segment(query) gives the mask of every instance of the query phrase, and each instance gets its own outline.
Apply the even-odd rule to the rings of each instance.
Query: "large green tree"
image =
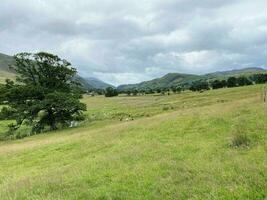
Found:
[[[19,53],[14,56],[16,62],[12,67],[17,74],[16,82],[8,81],[6,83],[7,92],[5,96],[8,106],[15,111],[16,124],[10,126],[11,130],[15,130],[25,123],[32,127],[32,133],[39,133],[46,129],[54,130],[61,126],[68,126],[73,121],[82,119],[82,111],[87,110],[85,105],[78,100],[82,98],[82,92],[79,86],[79,84],[73,81],[76,74],[76,69],[71,67],[71,64],[67,61],[55,55],[43,52],[34,54],[28,53]]]

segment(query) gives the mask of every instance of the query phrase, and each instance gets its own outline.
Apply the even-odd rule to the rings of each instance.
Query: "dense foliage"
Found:
[[[112,87],[108,87],[107,89],[106,87],[105,94],[106,97],[111,97],[118,96],[118,92],[117,89],[116,89]]]
[[[82,90],[80,89],[78,84],[73,81],[73,78],[76,74],[76,69],[72,68],[70,63],[65,60],[59,58],[58,56],[43,52],[34,54],[26,53],[21,53],[14,56],[15,63],[12,67],[17,74],[16,82],[7,80],[5,86],[1,89],[5,91],[5,95],[1,98],[6,101],[6,104],[8,108],[12,109],[16,123],[9,126],[11,134],[21,127],[24,124],[31,127],[31,133],[39,133],[47,129],[54,130],[60,127],[67,126],[73,121],[80,120],[82,119],[82,111],[86,110],[86,106],[78,100],[82,97]]]

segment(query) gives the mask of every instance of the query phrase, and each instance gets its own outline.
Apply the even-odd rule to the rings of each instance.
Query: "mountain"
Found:
[[[207,80],[218,79],[222,79],[226,78],[230,76],[247,76],[252,74],[263,73],[267,73],[267,70],[260,68],[258,68],[254,67],[256,68],[251,68],[237,69],[233,70],[216,72],[202,75],[185,74],[175,73],[170,73],[160,78],[158,78],[148,81],[140,82],[142,83],[124,85],[120,85],[117,89],[121,91],[124,90],[134,89],[138,89],[140,90],[149,88],[153,89],[158,88],[168,88],[172,86],[181,85],[187,86],[188,85],[194,81],[199,80]]]
[[[15,73],[10,70],[9,67],[11,65],[15,62],[13,57],[11,56],[0,53],[0,83],[4,83],[7,78],[11,79],[15,79]],[[78,74],[75,78],[75,80],[80,82],[84,88],[88,90],[97,89],[105,89],[108,87],[115,87],[102,81],[96,78],[91,78],[93,77],[88,78],[84,78],[79,75]]]
[[[89,78],[84,78],[85,81],[94,88],[97,89],[106,89],[108,87],[114,87],[114,86],[105,82],[103,82],[103,81],[93,77],[87,77]]]
[[[173,85],[184,84],[188,84],[197,79],[201,78],[200,76],[191,74],[170,73],[169,73],[164,76],[160,78],[157,78],[149,81],[145,81],[137,84],[119,85],[117,89],[121,91],[123,90],[134,89],[145,89],[149,88],[154,89],[159,88],[170,87]]]
[[[252,67],[250,68],[237,69],[226,71],[220,71],[212,73],[207,74],[204,76],[211,78],[225,77],[234,76],[240,76],[244,75],[245,76],[253,74],[262,73],[266,73],[267,71],[267,70],[266,70],[262,68],[256,67]]]

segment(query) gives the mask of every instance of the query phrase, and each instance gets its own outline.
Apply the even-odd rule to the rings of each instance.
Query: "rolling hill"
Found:
[[[255,67],[253,68],[248,68],[238,69],[226,71],[220,71],[212,73],[206,74],[205,76],[209,78],[215,78],[222,77],[226,78],[230,76],[240,76],[244,75],[245,76],[253,74],[262,73],[266,73],[267,71],[267,70],[263,69],[264,68]]]
[[[154,79],[149,81],[145,81],[137,84],[133,84],[123,85],[118,86],[118,90],[123,91],[121,90],[136,89],[145,89],[149,88],[153,89],[158,88],[162,88],[174,86],[179,85],[187,85],[194,81],[198,80],[202,80],[221,79],[226,78],[230,76],[245,76],[253,74],[262,73],[267,73],[267,70],[266,70],[262,68],[258,68],[254,67],[256,68],[248,68],[233,70],[217,72],[201,75],[188,74],[172,73],[167,74],[163,77]]]
[[[169,87],[173,85],[190,83],[191,82],[200,78],[201,78],[201,76],[189,74],[171,73],[164,75],[163,77],[154,79],[149,81],[145,81],[138,84],[136,84],[122,85],[118,86],[118,90],[137,89],[144,89],[149,88],[154,89],[160,87],[160,88]]]

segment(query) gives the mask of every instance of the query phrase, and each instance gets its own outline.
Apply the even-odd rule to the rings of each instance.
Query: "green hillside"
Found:
[[[254,67],[256,68],[248,68],[232,70],[228,71],[224,71],[211,73],[204,75],[208,78],[228,78],[230,76],[247,76],[260,73],[267,73],[267,70],[263,69],[264,68],[260,68]]]
[[[10,71],[9,66],[13,64],[14,63],[14,59],[10,56],[3,54],[0,53],[0,83],[3,83],[7,78],[12,79],[14,79],[15,76],[13,72]]]
[[[88,105],[87,120],[78,127],[30,137],[21,140],[0,142],[0,199],[65,199],[133,199],[160,199],[197,200],[201,199],[224,200],[241,200],[246,199],[261,200],[267,198],[267,137],[266,132],[267,104],[261,101],[260,96],[263,84],[243,87],[208,91],[203,93],[188,92],[167,96],[150,95],[133,97],[121,96],[112,98],[96,97],[85,97],[84,102]],[[239,147],[230,146],[236,133],[241,133],[247,135],[249,142],[249,146]],[[0,130],[4,130],[7,122],[1,121]]]
[[[246,68],[242,69],[234,70],[218,72],[202,75],[183,74],[177,73],[170,73],[160,78],[154,79],[150,81],[147,81],[136,84],[122,85],[118,87],[119,90],[138,89],[145,89],[149,88],[153,89],[160,88],[168,88],[172,86],[183,85],[187,85],[193,82],[193,81],[200,80],[221,79],[225,79],[229,77],[230,76],[246,76],[254,74],[263,73],[267,73],[267,70],[265,70],[261,68]]]
[[[142,83],[136,84],[122,85],[117,88],[120,90],[124,90],[136,88],[137,89],[145,89],[149,88],[154,89],[161,87],[159,88],[169,87],[173,85],[190,83],[193,81],[201,78],[201,76],[189,74],[170,73],[160,78],[154,79],[150,81],[140,82]]]

